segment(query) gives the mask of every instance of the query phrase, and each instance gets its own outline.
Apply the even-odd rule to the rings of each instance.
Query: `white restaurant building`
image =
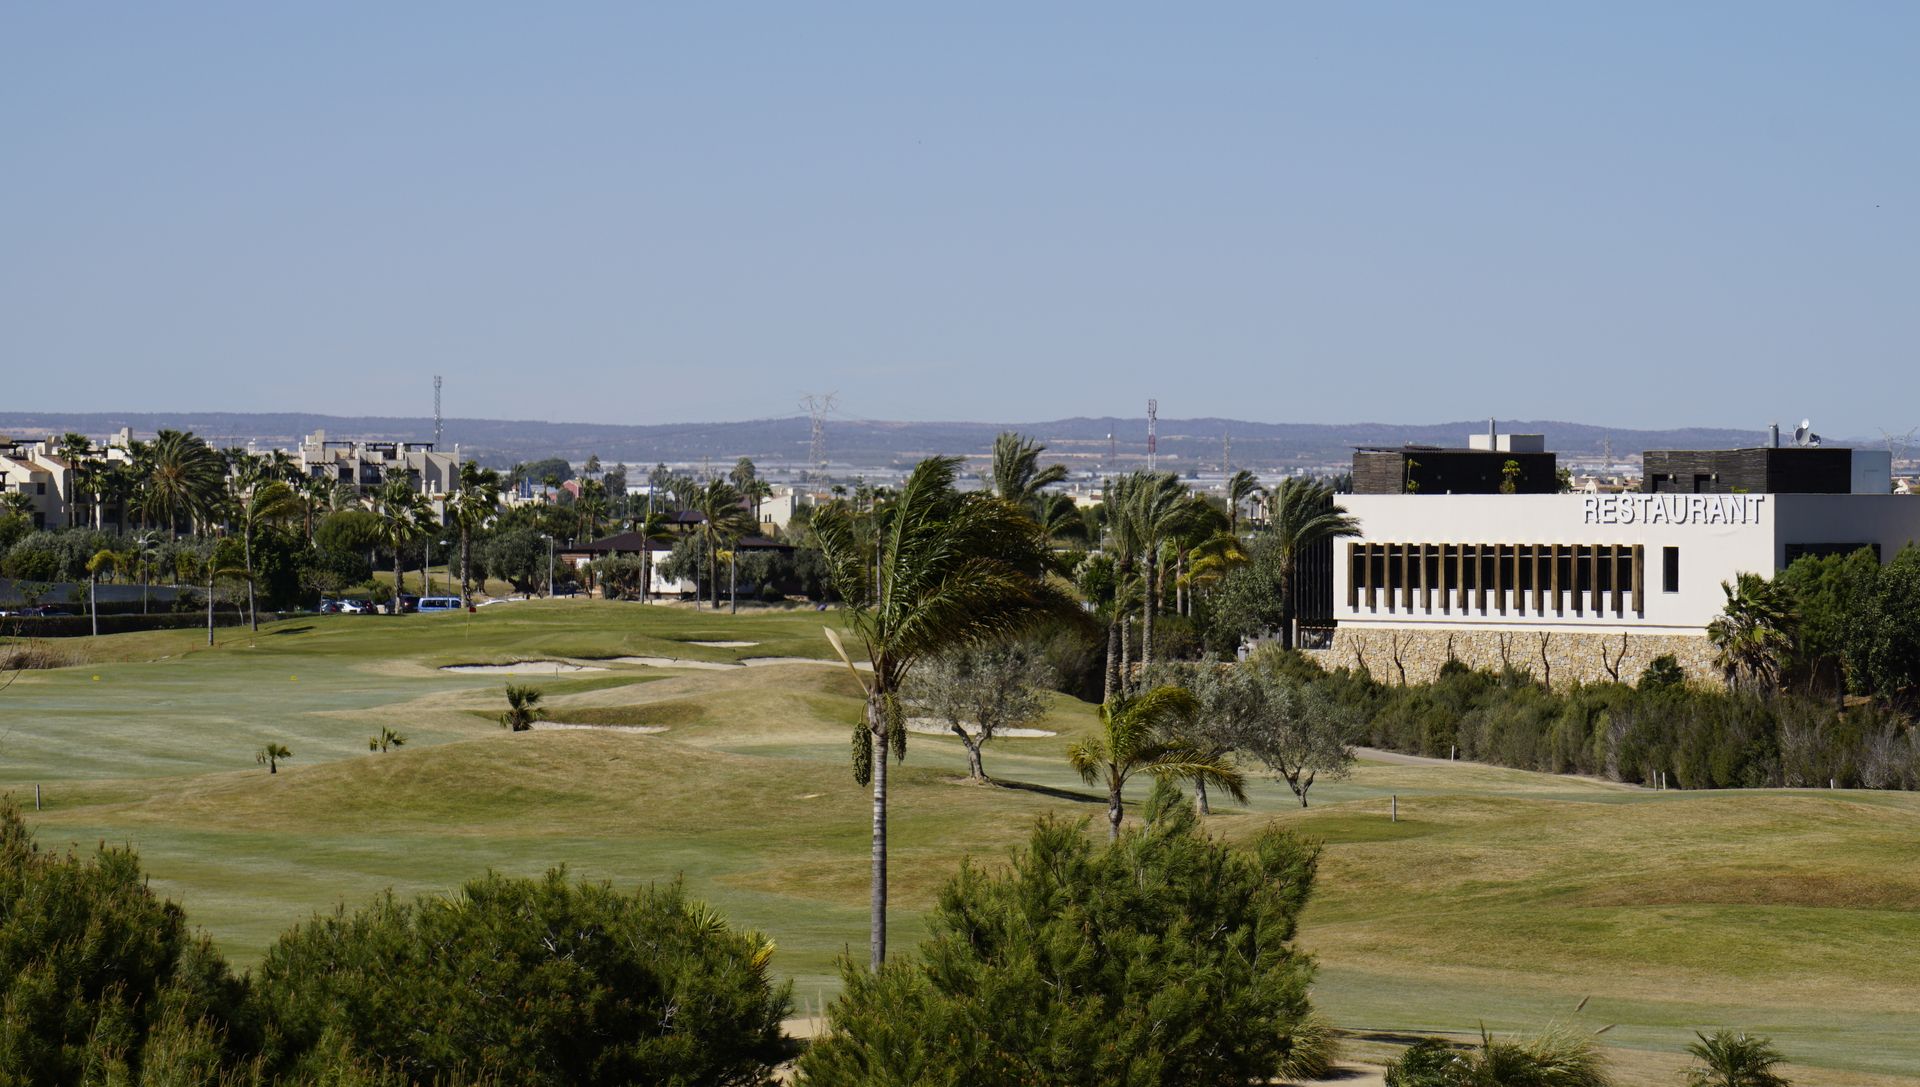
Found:
[[[1726,603],[1722,585],[1745,571],[1771,576],[1802,555],[1875,550],[1884,562],[1920,536],[1920,498],[1895,494],[1876,454],[1854,458],[1850,449],[1765,449],[1647,454],[1647,491],[1620,494],[1438,493],[1432,488],[1342,496],[1340,502],[1359,523],[1362,535],[1337,541],[1332,556],[1331,624],[1302,631],[1302,644],[1328,665],[1364,665],[1378,679],[1420,682],[1451,658],[1480,668],[1516,667],[1555,679],[1634,679],[1652,657],[1671,653],[1689,673],[1703,679],[1715,674],[1704,629]],[[1485,455],[1485,451],[1422,449],[1396,452],[1444,477],[1449,455]],[[1710,470],[1677,473],[1658,470],[1685,458]],[[1779,485],[1826,488],[1825,493],[1779,492]],[[1818,472],[1801,471],[1818,459]]]

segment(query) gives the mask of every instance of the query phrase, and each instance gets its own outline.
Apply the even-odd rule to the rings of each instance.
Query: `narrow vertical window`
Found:
[[[1663,547],[1663,592],[1674,593],[1679,591],[1679,548],[1674,546]]]

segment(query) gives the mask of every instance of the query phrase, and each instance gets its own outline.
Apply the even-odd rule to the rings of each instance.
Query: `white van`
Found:
[[[418,599],[417,611],[421,613],[459,611],[463,608],[459,597],[444,596],[425,596]]]

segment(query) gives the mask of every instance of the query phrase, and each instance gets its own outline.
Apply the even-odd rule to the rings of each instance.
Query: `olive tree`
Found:
[[[1355,745],[1362,732],[1361,724],[1351,710],[1328,693],[1321,684],[1307,683],[1285,673],[1281,654],[1265,650],[1241,666],[1255,671],[1265,692],[1257,722],[1248,730],[1244,748],[1287,784],[1304,808],[1308,806],[1308,793],[1316,779],[1338,780],[1347,777],[1356,759]]]
[[[968,753],[970,778],[980,783],[990,782],[982,763],[981,747],[1003,729],[1022,727],[1044,715],[1046,704],[1042,690],[1051,672],[1032,646],[1017,641],[976,647],[960,647],[934,657],[910,676],[903,695],[912,708],[945,723],[962,742]]]

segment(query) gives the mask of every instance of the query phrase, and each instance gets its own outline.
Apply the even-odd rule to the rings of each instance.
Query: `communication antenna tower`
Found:
[[[1223,433],[1222,476],[1231,476],[1231,438],[1230,433]]]
[[[434,445],[436,450],[440,449],[443,439],[443,422],[441,404],[442,377],[436,374],[433,379],[434,395]]]
[[[1106,474],[1112,474],[1117,472],[1117,444],[1114,433],[1109,431],[1107,438],[1109,445],[1109,449],[1105,467]]]
[[[1147,431],[1146,446],[1149,472],[1155,471],[1157,466],[1157,399],[1150,398],[1147,403]]]
[[[837,407],[836,393],[829,392],[824,394],[805,394],[800,405],[808,412],[810,419],[810,442],[808,468],[808,474],[818,473],[824,475],[827,466],[825,454],[824,433],[824,417]]]

